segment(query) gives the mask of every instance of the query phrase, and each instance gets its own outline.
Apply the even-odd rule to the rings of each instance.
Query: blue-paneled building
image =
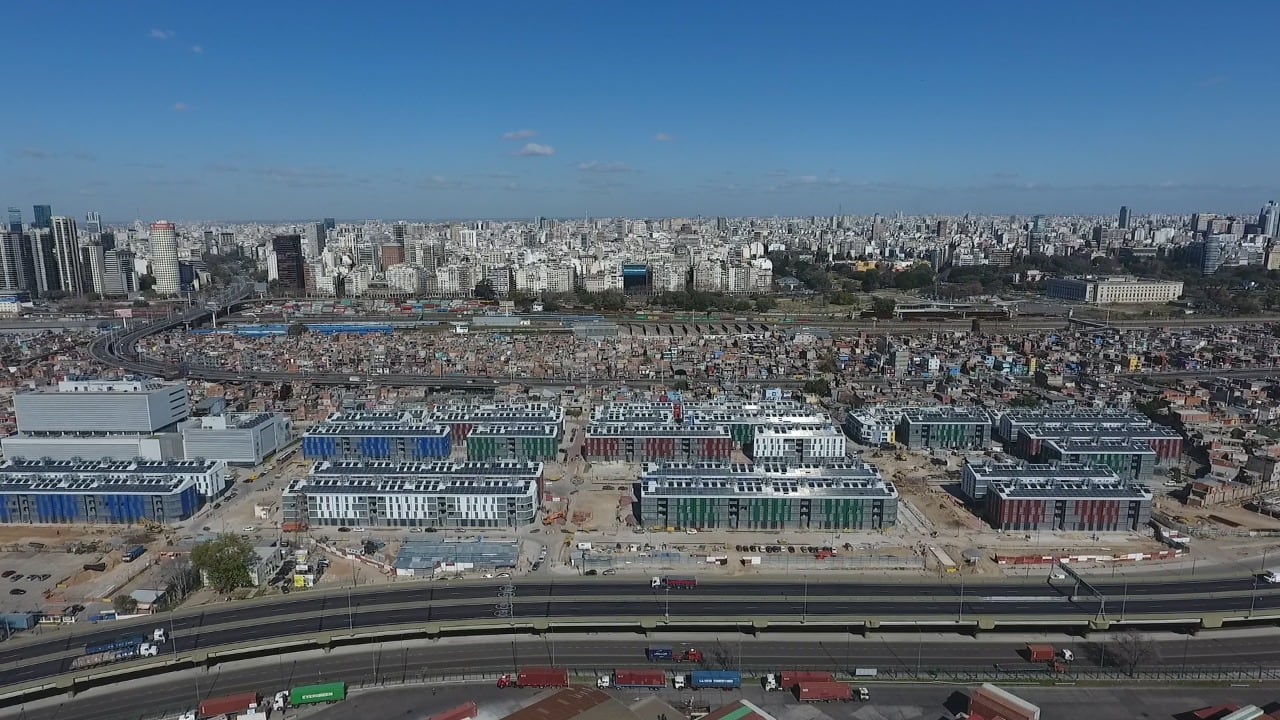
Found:
[[[91,462],[28,460],[15,459],[0,463],[0,523],[103,524],[131,524],[146,520],[162,523],[176,522],[190,518],[202,506],[201,485],[218,483],[217,476],[225,477],[225,464],[216,461],[140,462]]]
[[[421,421],[420,417],[406,412],[371,412],[353,411],[333,414],[324,422],[312,427],[304,436],[302,443],[303,458],[316,461],[362,460],[414,461],[448,458],[452,449],[452,441],[449,428],[445,425]]]

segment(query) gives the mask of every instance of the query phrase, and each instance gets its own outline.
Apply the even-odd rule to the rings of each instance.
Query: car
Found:
[[[420,533],[422,532],[422,528],[416,527],[412,527],[414,528],[410,528],[409,532],[414,533]]]
[[[242,532],[251,533],[256,531],[256,527],[254,526],[245,526],[242,531]]]
[[[503,573],[498,573],[496,577],[499,578],[509,578],[512,576],[511,573],[507,572],[501,572]]]
[[[603,571],[601,575],[609,576],[616,575],[616,569],[612,568],[608,568]]]
[[[352,532],[362,533],[367,531],[366,528],[362,527],[354,527],[356,528],[352,528]]]
[[[423,532],[430,533],[434,533],[438,532],[438,528],[434,527],[427,527],[423,529]]]
[[[698,530],[693,528],[690,528],[686,530],[686,534],[690,535],[694,535],[698,534]]]
[[[15,574],[15,570],[10,569],[4,571],[0,573],[0,577],[7,578]]]
[[[23,574],[18,573],[11,576],[10,579],[11,581],[16,582],[24,578]]]
[[[10,595],[22,595],[26,594],[26,590],[21,588],[14,588],[10,590]]]
[[[598,571],[594,569],[588,569],[590,570],[586,570],[583,574],[586,576],[594,576],[598,574]]]
[[[209,532],[207,531],[211,531],[211,527],[206,525],[202,527],[202,531]]]
[[[542,562],[541,560],[534,562],[531,566],[531,571],[535,572],[541,568]]]
[[[337,532],[342,533],[347,532],[351,532],[351,528],[343,526],[337,528]]]

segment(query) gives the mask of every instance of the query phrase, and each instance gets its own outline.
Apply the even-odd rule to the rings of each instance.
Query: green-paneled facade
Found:
[[[897,498],[804,498],[688,496],[684,497],[641,497],[641,521],[645,526],[705,529],[777,530],[790,529],[863,530],[890,527],[896,523]]]

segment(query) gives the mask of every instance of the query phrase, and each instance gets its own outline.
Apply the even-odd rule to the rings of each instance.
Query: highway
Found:
[[[1084,597],[1070,599],[1071,585],[1055,588],[1043,582],[918,583],[800,582],[795,579],[772,582],[706,582],[693,589],[669,593],[651,590],[645,577],[631,580],[571,579],[554,582],[517,583],[512,594],[511,623],[524,627],[536,621],[596,619],[600,624],[633,622],[638,616],[695,626],[712,626],[725,617],[816,623],[826,618],[875,618],[945,624],[991,617],[1045,618],[1046,624],[1067,619],[1088,620],[1099,613],[1099,601]],[[264,642],[301,634],[336,633],[390,625],[412,625],[420,629],[429,624],[497,620],[503,580],[461,583],[406,583],[395,586],[311,594],[188,610],[149,619],[55,630],[0,645],[0,684],[8,685],[48,678],[67,671],[86,643],[113,639],[134,630],[163,626],[173,637],[164,652],[179,654],[253,641]],[[1194,618],[1209,612],[1280,610],[1280,589],[1262,584],[1255,593],[1252,579],[1216,579],[1127,585],[1099,582],[1098,589],[1108,596],[1107,615],[1112,618],[1149,614]]]
[[[327,654],[316,652],[238,662],[209,672],[186,670],[161,678],[139,680],[91,690],[76,698],[59,697],[28,704],[21,712],[25,720],[132,720],[168,709],[172,718],[201,699],[251,691],[267,695],[302,684],[343,680],[354,687],[434,681],[453,687],[467,681],[491,686],[493,676],[524,666],[550,665],[575,669],[582,682],[615,667],[645,667],[644,648],[652,644],[698,647],[708,659],[700,667],[761,673],[786,669],[823,669],[850,673],[857,668],[875,668],[882,674],[949,672],[994,673],[996,664],[1007,676],[1043,674],[1043,666],[1027,663],[1018,653],[1026,641],[943,638],[935,634],[863,638],[845,633],[821,639],[798,638],[768,639],[731,633],[665,636],[648,640],[631,636],[574,634],[555,638],[486,639],[479,641],[416,641],[346,649]],[[1153,656],[1143,669],[1202,669],[1277,661],[1276,636],[1169,639],[1153,641]],[[1091,668],[1107,664],[1098,644],[1052,637],[1044,641],[1075,648],[1081,665]],[[477,688],[471,698],[494,697],[495,690]],[[503,691],[528,699],[533,691]],[[664,664],[656,667],[690,670],[687,666]],[[19,717],[15,711],[0,717]]]

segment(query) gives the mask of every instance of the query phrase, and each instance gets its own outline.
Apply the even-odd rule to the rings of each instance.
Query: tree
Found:
[[[1013,407],[1038,407],[1043,403],[1042,399],[1036,394],[1028,393],[1024,393],[1013,399],[1009,404]]]
[[[151,274],[145,274],[138,277],[138,287],[140,291],[145,292],[150,291],[153,289],[157,279]]]
[[[302,323],[296,322],[289,325],[286,331],[286,335],[289,337],[300,337],[308,332],[307,326]]]
[[[828,381],[824,379],[806,381],[802,387],[803,393],[810,394],[821,396],[826,396],[830,395],[830,386]]]
[[[190,560],[186,558],[175,558],[163,567],[163,575],[165,587],[171,603],[177,603],[200,586],[200,574]]]
[[[137,610],[137,601],[129,595],[125,594],[120,594],[112,597],[112,604],[113,608],[118,614],[125,615],[134,614]]]
[[[255,557],[254,550],[247,540],[232,534],[223,534],[213,540],[199,544],[191,551],[191,560],[194,566],[207,577],[211,587],[218,592],[225,594],[250,584],[249,565]]]
[[[1108,653],[1111,657],[1113,662],[1126,674],[1132,677],[1143,663],[1155,656],[1156,648],[1150,639],[1135,629],[1129,628],[1118,633],[1111,638],[1107,645]]]
[[[872,302],[872,310],[875,316],[880,319],[891,319],[896,308],[896,303],[892,298],[880,297],[875,297]]]
[[[765,313],[775,309],[777,306],[776,300],[771,297],[765,296],[756,298],[755,303],[755,310],[759,313]]]
[[[473,290],[473,296],[479,299],[486,300],[496,300],[497,294],[491,282],[487,279],[483,279],[476,284]]]

